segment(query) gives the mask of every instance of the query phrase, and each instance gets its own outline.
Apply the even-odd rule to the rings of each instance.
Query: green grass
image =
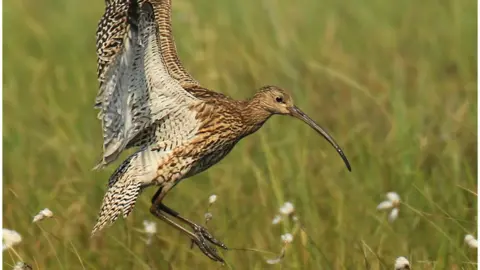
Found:
[[[274,117],[257,133],[241,141],[227,158],[207,171],[181,183],[166,198],[166,204],[193,220],[202,221],[210,194],[218,194],[218,200],[211,210],[214,216],[207,227],[231,248],[250,248],[266,252],[234,250],[222,253],[231,269],[391,269],[396,256],[406,256],[416,269],[476,269],[476,250],[469,249],[462,241],[466,233],[477,234],[477,196],[468,190],[477,191],[476,1],[393,1],[374,0],[365,2],[328,0],[282,1],[174,0],[174,33],[182,63],[203,85],[238,98],[247,98],[262,84],[276,84],[292,92],[297,105],[328,130],[342,147],[352,163],[353,171],[349,173],[332,147],[300,121],[285,117]],[[120,219],[97,239],[90,239],[89,234],[96,220],[109,175],[121,161],[100,172],[90,171],[101,154],[101,129],[92,105],[97,91],[94,39],[97,22],[103,12],[103,1],[11,0],[4,3],[3,126],[3,227],[17,230],[23,237],[23,242],[3,255],[5,270],[21,259],[39,269],[149,269],[218,269],[222,267],[206,258],[197,248],[190,249],[188,239],[164,223],[157,222],[158,232],[151,246],[146,246],[139,231],[144,219],[155,220],[148,211],[154,188],[145,191],[128,220]],[[293,201],[306,233],[296,234],[281,265],[267,265],[264,259],[274,257],[282,247],[280,235],[293,229],[291,222],[272,226],[271,221],[284,201]],[[384,212],[375,211],[387,191],[398,191],[403,201],[398,220],[390,225]],[[32,217],[45,206],[55,212],[56,218],[32,224]]]

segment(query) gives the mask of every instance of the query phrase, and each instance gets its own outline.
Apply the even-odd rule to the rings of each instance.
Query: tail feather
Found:
[[[150,147],[139,150],[127,158],[115,171],[109,179],[108,189],[103,199],[102,206],[95,225],[92,231],[92,236],[99,231],[115,222],[121,214],[126,219],[133,209],[140,194],[142,189],[152,184],[152,180],[155,178],[157,170],[157,161],[170,152],[165,152],[151,151]]]
[[[95,225],[92,231],[92,236],[99,231],[115,222],[121,214],[126,219],[135,206],[137,199],[143,189],[153,184],[153,180],[157,177],[158,164],[172,151],[152,151],[152,145],[141,149],[128,157],[115,171],[110,178],[108,184],[108,189],[103,199],[102,206]]]
[[[96,223],[92,231],[92,236],[104,228],[114,223],[121,214],[126,219],[133,209],[135,205],[137,199],[140,193],[141,187],[141,182],[130,180],[132,181],[118,181],[110,187],[104,197],[100,212]]]

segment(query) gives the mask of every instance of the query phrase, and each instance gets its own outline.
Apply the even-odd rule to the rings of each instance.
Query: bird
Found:
[[[124,160],[110,176],[97,221],[92,230],[92,236],[114,223],[121,216],[126,219],[132,211],[139,196],[144,189],[152,186],[158,188],[151,201],[150,212],[189,237],[210,260],[224,263],[224,259],[219,255],[215,246],[228,250],[227,246],[216,238],[205,228],[184,217],[163,203],[166,194],[181,181],[205,171],[228,155],[240,140],[256,132],[274,115],[290,116],[302,120],[327,140],[337,151],[350,172],[351,166],[344,152],[327,132],[294,104],[293,98],[285,89],[272,85],[261,86],[249,99],[238,100],[221,93],[210,90],[200,85],[185,69],[178,58],[171,25],[171,0],[106,0],[105,11],[99,22],[96,35],[97,55],[97,75],[99,86],[94,107],[100,110],[97,117],[102,122],[103,144],[102,157],[94,169],[101,169],[115,161],[124,150],[134,148],[134,152]],[[179,222],[190,228],[183,227]]]

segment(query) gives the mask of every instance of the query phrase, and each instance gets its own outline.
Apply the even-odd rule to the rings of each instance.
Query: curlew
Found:
[[[273,115],[288,115],[302,120],[324,137],[338,152],[349,170],[351,170],[348,160],[333,138],[296,106],[288,93],[277,86],[263,86],[248,100],[235,100],[225,95],[204,88],[186,72],[178,58],[171,29],[171,0],[107,0],[105,12],[99,23],[97,33],[97,52],[98,60],[97,73],[100,86],[95,105],[100,111],[97,117],[102,121],[103,141],[103,156],[96,168],[101,168],[116,160],[125,149],[137,148],[111,175],[98,218],[91,235],[109,226],[120,216],[127,217],[131,212],[139,195],[144,188],[151,186],[159,187],[152,199],[151,213],[187,235],[211,260],[223,262],[214,245],[227,249],[225,245],[216,239],[203,227],[185,218],[162,203],[166,193],[182,180],[204,171],[224,158],[241,139],[257,131]],[[184,223],[185,227],[176,222]]]

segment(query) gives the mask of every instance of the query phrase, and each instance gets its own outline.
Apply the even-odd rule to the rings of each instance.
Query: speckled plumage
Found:
[[[187,73],[178,59],[171,29],[171,0],[146,0],[142,1],[124,0],[106,1],[106,11],[99,24],[97,34],[98,76],[100,87],[95,106],[100,109],[99,118],[102,122],[104,139],[102,160],[97,167],[105,166],[114,161],[125,148],[135,147],[139,148],[124,161],[110,177],[97,222],[92,231],[92,235],[112,223],[121,215],[126,218],[132,210],[142,189],[152,185],[159,186],[159,190],[152,200],[151,213],[187,233],[206,255],[215,260],[222,261],[213,248],[206,245],[205,239],[216,245],[226,248],[202,227],[185,219],[164,206],[161,201],[169,190],[181,180],[202,172],[223,159],[241,139],[256,131],[274,114],[292,115],[303,120],[313,127],[332,143],[350,168],[342,151],[329,135],[298,109],[285,91],[274,86],[264,86],[251,99],[243,101],[234,100],[227,96],[204,88]],[[190,233],[168,219],[162,212],[168,213],[187,223],[195,230],[195,234]]]

